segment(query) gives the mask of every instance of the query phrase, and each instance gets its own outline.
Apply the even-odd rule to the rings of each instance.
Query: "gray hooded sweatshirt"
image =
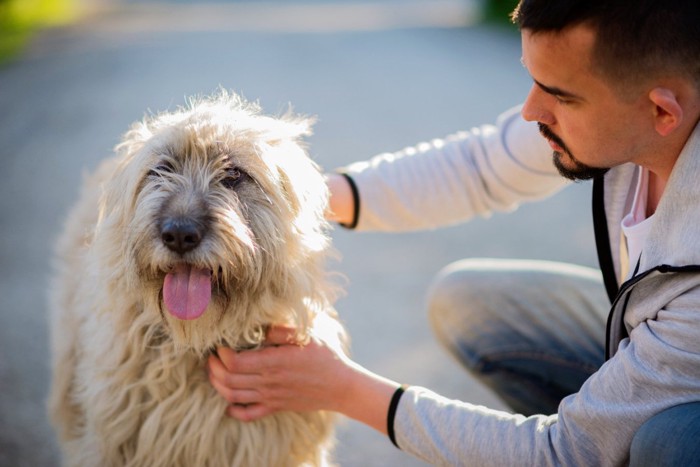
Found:
[[[598,250],[607,290],[612,302],[607,335],[607,361],[576,393],[562,400],[557,414],[525,417],[441,397],[425,388],[411,386],[401,398],[393,421],[397,444],[402,449],[434,465],[506,466],[529,465],[615,466],[627,464],[632,437],[646,420],[666,408],[700,399],[700,233],[700,129],[696,128],[678,159],[654,216],[636,276],[620,285],[620,224],[632,200],[638,166],[627,164],[614,168],[594,184],[594,217]],[[499,117],[497,125],[483,127],[392,154],[382,154],[366,162],[356,163],[344,169],[356,185],[360,206],[355,228],[359,230],[401,231],[439,227],[468,220],[476,215],[487,216],[492,212],[514,209],[519,203],[548,196],[566,184],[551,164],[551,149],[539,135],[536,125],[522,121],[516,108]]]

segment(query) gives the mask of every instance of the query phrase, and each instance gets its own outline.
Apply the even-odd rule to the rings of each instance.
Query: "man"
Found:
[[[551,158],[560,174],[572,180],[594,178],[594,215],[603,282],[597,272],[574,266],[537,262],[465,261],[449,266],[431,289],[431,318],[441,340],[468,368],[521,414],[513,415],[445,399],[421,387],[404,388],[358,366],[341,353],[316,340],[303,347],[290,343],[291,329],[273,326],[267,340],[280,346],[236,354],[224,348],[209,363],[212,383],[231,403],[229,415],[248,421],[278,410],[326,409],[341,412],[386,433],[400,448],[431,463],[443,465],[664,465],[690,465],[700,459],[700,242],[700,26],[700,4],[696,1],[522,0],[513,16],[521,28],[524,65],[535,82],[520,112],[530,124],[506,114],[495,129],[487,126],[429,150],[384,157],[347,168],[346,175],[329,177],[335,219],[360,229],[396,230],[444,225],[547,194],[562,185],[552,177]],[[532,140],[538,128],[550,148]]]

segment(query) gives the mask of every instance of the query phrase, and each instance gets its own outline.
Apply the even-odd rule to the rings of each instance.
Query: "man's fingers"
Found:
[[[208,362],[208,367],[210,375],[228,386],[234,386],[231,383],[230,378],[233,374],[231,373],[229,368],[225,367],[223,363],[220,359],[213,355],[210,355]]]
[[[214,354],[211,354],[208,358],[207,362],[207,366],[209,373],[213,373],[215,375],[220,379],[223,379],[223,375],[227,373],[227,369],[224,363],[221,358]]]
[[[209,380],[212,385],[215,389],[226,401],[231,402],[234,398],[233,394],[233,390],[227,386],[221,381],[217,379],[211,374],[210,375]]]
[[[269,366],[274,363],[266,356],[261,355],[262,349],[248,350],[238,352],[226,347],[217,347],[218,358],[213,355],[210,358],[210,364],[215,363],[217,359],[228,373],[243,374],[258,374]]]
[[[232,396],[230,402],[234,404],[244,404],[244,405],[260,403],[261,399],[261,395],[257,391],[251,390],[241,389],[237,389],[232,392]]]
[[[217,360],[228,372],[245,373],[257,373],[262,369],[270,365],[274,365],[275,361],[271,359],[273,354],[264,348],[241,351],[239,352],[227,347],[217,347],[216,355],[210,356],[209,362],[213,367]],[[295,344],[297,343],[297,331],[295,327],[280,325],[276,325],[269,328],[266,334],[265,344],[273,346]]]
[[[227,347],[221,347],[221,346],[217,348],[216,355],[212,355],[212,357],[217,358],[221,363],[224,366],[230,371],[232,371],[234,366],[235,361],[237,356],[237,352]]]
[[[242,404],[247,404],[258,403],[261,399],[261,395],[257,390],[251,389],[245,387],[241,388],[229,386],[224,382],[211,375],[209,379],[211,384],[222,397],[227,401],[231,403]]]
[[[215,380],[221,385],[231,389],[249,389],[261,386],[263,383],[262,377],[257,374],[246,374],[232,373],[228,372],[221,362],[215,358],[210,358],[208,365],[210,379]]]
[[[243,421],[252,421],[267,416],[275,411],[270,408],[260,404],[254,404],[242,405],[232,404],[227,409],[227,414],[236,419]]]
[[[297,330],[293,327],[280,325],[276,325],[269,328],[266,335],[266,344],[270,345],[274,345],[297,344]]]

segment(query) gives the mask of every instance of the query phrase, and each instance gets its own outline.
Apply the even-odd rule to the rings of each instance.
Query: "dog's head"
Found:
[[[310,319],[309,310],[327,305],[323,260],[328,248],[327,224],[323,218],[329,196],[321,173],[307,155],[300,138],[310,133],[310,120],[289,115],[277,118],[262,115],[258,107],[223,91],[217,96],[192,100],[186,108],[149,117],[131,127],[117,149],[119,167],[105,186],[102,204],[102,220],[98,228],[111,243],[112,265],[125,284],[143,298],[143,312],[163,321],[175,343],[200,351],[222,342],[239,346],[260,343],[266,325],[284,320],[304,328]]]

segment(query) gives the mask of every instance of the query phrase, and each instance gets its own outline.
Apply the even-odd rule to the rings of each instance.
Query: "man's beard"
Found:
[[[606,168],[596,168],[587,165],[577,160],[561,139],[551,131],[551,129],[546,125],[538,122],[538,126],[541,134],[548,140],[553,142],[563,149],[564,153],[557,151],[553,151],[553,162],[559,173],[566,178],[575,181],[587,180],[604,175],[610,169]],[[573,167],[568,167],[564,166],[562,159],[566,153]]]

